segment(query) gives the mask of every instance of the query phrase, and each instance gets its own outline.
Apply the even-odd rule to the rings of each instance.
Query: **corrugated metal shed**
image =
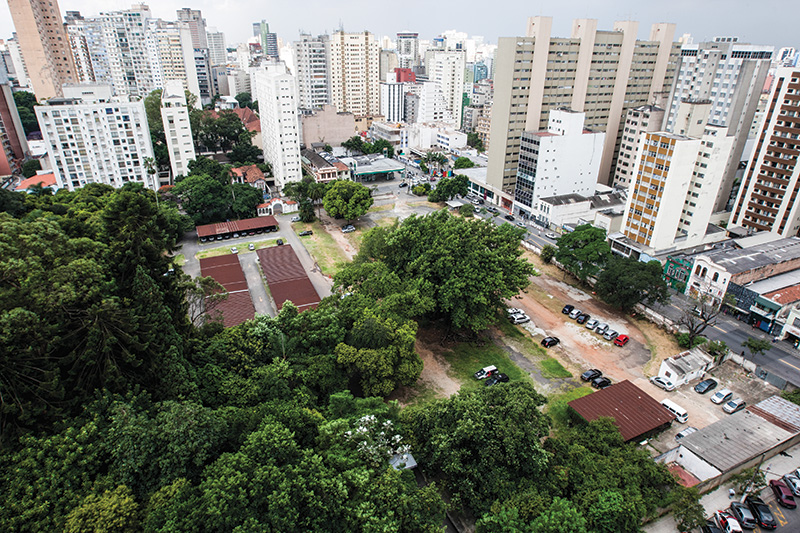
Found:
[[[782,398],[780,396],[774,395],[753,406],[748,407],[747,409],[779,427],[793,434],[800,434],[800,406]]]
[[[680,441],[681,445],[722,472],[726,472],[767,451],[792,437],[792,434],[766,420],[760,416],[744,410],[705,427],[685,437]]]
[[[224,327],[232,327],[255,317],[255,309],[251,298],[246,280],[237,255],[230,254],[200,259],[201,275],[212,277],[228,291],[228,298],[218,304],[214,311],[221,311]]]
[[[271,294],[279,310],[282,308],[284,302],[291,301],[302,311],[311,307],[315,307],[321,300],[292,247],[287,245],[264,248],[257,250],[259,261]]]
[[[198,237],[204,237],[220,235],[228,233],[238,233],[244,231],[250,231],[278,226],[276,219],[272,216],[265,216],[241,220],[196,226]]]
[[[675,416],[666,409],[656,400],[629,381],[626,380],[572,401],[568,405],[587,421],[591,421],[601,417],[613,417],[625,441],[633,440],[642,435],[674,420]]]

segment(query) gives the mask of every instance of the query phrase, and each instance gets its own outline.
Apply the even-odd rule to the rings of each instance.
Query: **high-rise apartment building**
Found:
[[[296,80],[287,70],[282,61],[262,66],[252,71],[252,84],[255,91],[254,97],[259,103],[264,158],[272,167],[276,185],[279,190],[287,183],[302,180],[300,148],[300,129],[299,124]]]
[[[152,17],[148,7],[140,4],[132,6],[130,10],[101,13],[100,17],[109,68],[109,78],[101,81],[111,81],[117,96],[145,97],[155,88],[146,39],[146,21]]]
[[[201,11],[188,8],[183,8],[177,11],[178,21],[184,23],[189,27],[191,34],[193,48],[208,48],[208,44],[206,30],[206,21],[203,19]]]
[[[306,34],[301,34],[300,40],[293,43],[295,56],[299,101],[299,106],[304,109],[319,109],[330,103],[329,76],[329,63],[328,52],[326,44],[329,36],[321,35],[316,37]]]
[[[434,51],[428,59],[428,77],[431,82],[438,84],[444,98],[447,114],[446,120],[456,128],[461,127],[464,88],[465,66],[465,52],[458,51]]]
[[[329,62],[331,103],[336,106],[339,112],[350,112],[357,116],[376,115],[380,112],[379,69],[380,47],[370,32],[352,33],[336,31],[327,42]]]
[[[756,112],[763,87],[769,70],[774,47],[739,43],[737,37],[717,37],[713,41],[696,44],[684,44],[681,48],[680,61],[673,88],[670,95],[666,131],[678,133],[674,124],[681,102],[687,99],[693,101],[708,100],[711,104],[709,124],[728,128],[729,134],[735,137],[736,143],[726,170],[723,184],[715,201],[715,210],[720,211],[725,209]]]
[[[131,182],[139,182],[152,189],[157,189],[157,176],[148,174],[145,159],[154,157],[147,121],[144,102],[84,103],[78,99],[51,99],[46,105],[34,108],[59,188],[76,189],[90,183],[103,183],[118,187]]]
[[[61,87],[64,83],[73,83],[78,81],[72,56],[69,46],[69,40],[65,30],[57,0],[8,0],[10,10],[16,31],[16,34],[34,91],[38,99],[51,98],[62,94]]]
[[[227,54],[226,43],[224,33],[216,30],[216,28],[209,28],[207,35],[209,54],[209,59],[212,66],[216,66],[225,65],[227,62]]]
[[[447,115],[446,103],[440,87],[437,83],[428,81],[411,84],[405,84],[404,113],[404,119],[408,124],[421,123],[440,123],[445,122]]]
[[[13,96],[10,83],[4,72],[0,72],[0,176],[6,176],[19,172],[23,160],[28,150],[26,138]]]
[[[381,94],[381,105],[380,114],[384,117],[386,122],[403,122],[404,116],[405,105],[404,107],[405,93],[404,84],[395,82],[383,82],[380,84]]]
[[[168,22],[160,19],[148,19],[145,33],[147,49],[153,88],[165,88],[168,82],[177,81],[198,98],[198,104],[202,101],[197,69],[195,64],[193,42],[189,26],[183,23]]]
[[[258,37],[262,48],[262,54],[267,57],[271,58],[278,59],[279,55],[279,51],[277,38],[277,34],[273,32],[270,32],[269,24],[264,20],[259,23],[254,23],[253,26],[254,36]]]
[[[786,237],[796,236],[800,230],[800,203],[797,198],[800,187],[800,111],[800,68],[779,68],[776,73],[765,119],[759,134],[755,152],[745,171],[745,176],[739,192],[731,219],[732,224],[753,231],[771,231]]]
[[[404,31],[397,33],[397,38],[396,45],[399,64],[399,68],[412,69],[419,65],[419,35],[415,32]]]
[[[388,49],[383,49],[380,51],[379,68],[379,80],[382,82],[395,77],[395,72],[399,65],[398,56],[395,50]]]
[[[613,183],[615,187],[627,188],[630,182],[639,144],[646,132],[662,131],[665,114],[665,110],[659,107],[647,104],[629,110],[626,114],[615,171]]]
[[[578,19],[574,21],[571,38],[556,38],[551,35],[552,17],[533,17],[529,19],[526,38],[500,38],[494,68],[494,97],[487,183],[512,194],[516,179],[522,131],[546,130],[548,112],[561,106],[586,113],[586,128],[607,133],[598,179],[606,184],[610,180],[627,109],[651,103],[655,93],[670,89],[679,53],[679,44],[673,41],[676,25],[663,23],[652,25],[649,41],[637,40],[638,22],[615,22],[612,32],[598,30],[595,19]]]
[[[96,81],[92,64],[88,41],[86,35],[86,22],[82,15],[77,11],[67,11],[66,16],[64,20],[70,48],[72,53],[76,71],[77,81],[81,83],[90,83]]]
[[[170,161],[173,179],[178,176],[188,176],[188,163],[196,158],[188,109],[183,84],[179,81],[171,81],[166,83],[161,99],[161,113]]]
[[[21,50],[15,33],[13,33],[11,38],[5,41],[4,46],[0,46],[0,50],[4,48],[4,54],[8,68],[7,71],[10,81],[15,82],[14,86],[20,88],[27,88],[31,87],[26,65],[22,56]]]

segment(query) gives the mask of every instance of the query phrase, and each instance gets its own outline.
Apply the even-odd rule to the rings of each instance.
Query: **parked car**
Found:
[[[238,254],[238,248],[236,247],[231,247],[231,253],[236,254]]]
[[[504,218],[510,221],[514,221],[515,219],[516,218],[512,215],[510,214],[506,214]]]
[[[300,222],[301,219],[300,216],[294,216],[291,218],[291,222]]]
[[[200,242],[203,243],[207,242],[207,238],[205,237],[200,237]]]
[[[502,373],[495,373],[485,381],[485,386],[489,387],[501,382],[509,382],[509,377]]]
[[[549,232],[544,235],[548,238],[554,240],[558,239],[558,235],[552,232]]]
[[[611,341],[615,339],[618,335],[618,334],[619,333],[614,330],[607,330],[604,334],[603,336],[605,340]]]
[[[793,474],[787,474],[782,477],[784,482],[789,488],[795,496],[800,496],[800,478]]]
[[[574,307],[575,306],[567,304],[569,305],[565,305],[562,309],[562,314],[564,314],[569,315],[574,309]]]
[[[507,308],[506,311],[509,316],[517,314],[525,314],[523,310],[518,308]]]
[[[281,246],[285,243],[284,242],[282,239],[277,239],[276,244],[276,245]]]
[[[525,323],[530,321],[530,319],[528,315],[524,314],[516,314],[510,316],[509,319],[512,323],[516,325]]]
[[[586,313],[582,313],[577,317],[576,322],[579,324],[585,324],[586,321],[590,319],[590,315]]]
[[[583,312],[576,308],[572,308],[574,309],[568,315],[570,319],[575,319],[582,314],[582,313]]]
[[[723,533],[721,529],[720,529],[715,522],[708,520],[705,525],[701,526],[701,533]]]
[[[313,231],[311,230],[306,230],[299,233],[297,234],[300,236],[308,236],[313,235]]]
[[[681,431],[676,434],[675,438],[676,442],[691,434],[699,430],[695,427],[690,426]]]
[[[760,527],[766,529],[777,529],[777,523],[768,505],[759,498],[751,495],[747,497],[746,502],[753,513]]]
[[[614,339],[613,344],[622,347],[626,345],[629,341],[629,336],[625,335],[626,334],[623,334],[619,335]]]
[[[255,246],[254,243],[250,243],[249,245],[248,243],[248,249],[251,251],[255,250]]]
[[[713,379],[708,378],[704,380],[697,384],[694,388],[695,392],[700,394],[704,394],[712,390],[716,387],[718,383]]]
[[[612,384],[610,380],[606,377],[599,377],[592,380],[591,386],[598,389],[603,389],[608,387]]]
[[[737,520],[730,514],[721,511],[717,511],[714,516],[717,524],[724,533],[740,533],[743,531],[741,526]]]
[[[590,330],[594,330],[600,322],[596,319],[590,319],[585,323],[585,327]]]
[[[590,369],[582,374],[581,377],[582,380],[587,382],[592,381],[597,378],[602,376],[602,372],[597,369]]]
[[[542,346],[548,348],[556,345],[561,341],[556,337],[549,336],[544,338],[541,342]]]
[[[722,389],[714,394],[711,398],[711,401],[716,404],[721,404],[728,401],[732,398],[733,394],[729,389]]]
[[[232,234],[233,238],[238,238],[240,236],[238,232],[237,234],[236,232]],[[243,234],[244,236],[244,233]]]
[[[726,403],[723,407],[724,411],[729,414],[733,414],[745,408],[746,402],[741,398],[737,398]]]
[[[481,369],[474,374],[475,379],[484,379],[492,375],[497,371],[497,366],[491,365]]]
[[[758,526],[758,524],[752,512],[747,505],[740,502],[731,502],[730,509],[731,513],[743,528],[749,529],[753,529]]]
[[[791,490],[782,480],[776,480],[778,479],[769,481],[769,485],[780,505],[786,508],[795,509],[797,505]]]
[[[609,328],[608,324],[602,323],[595,328],[595,332],[600,335],[604,335]]]
[[[650,378],[650,382],[658,387],[663,389],[668,392],[675,390],[676,386],[672,382],[667,379],[660,376],[655,376]]]
[[[349,225],[342,228],[342,230],[343,233],[348,233],[353,232],[355,231],[355,227],[351,225]]]

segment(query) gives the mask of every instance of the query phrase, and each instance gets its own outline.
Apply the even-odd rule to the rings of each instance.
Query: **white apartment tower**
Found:
[[[158,187],[157,176],[148,174],[144,159],[153,158],[153,150],[143,101],[123,103],[84,103],[77,99],[51,99],[47,105],[34,107],[48,155],[59,187],[74,190],[90,183],[103,183],[118,187],[131,182],[138,182],[154,190]]]
[[[437,83],[443,95],[448,116],[446,120],[456,128],[460,128],[463,102],[465,68],[466,64],[464,51],[436,51],[431,54],[428,60],[427,73],[430,81]]]
[[[330,68],[330,86],[331,102],[339,112],[350,112],[357,116],[376,115],[380,112],[379,76],[380,48],[371,32],[347,33],[338,30],[329,38],[328,45]]]
[[[405,113],[405,104],[404,106],[405,94],[404,83],[392,82],[383,82],[380,84],[381,96],[381,103],[380,114],[384,117],[386,122],[403,122]]]
[[[146,39],[146,21],[152,17],[148,7],[144,5],[134,5],[130,10],[105,13],[100,15],[109,68],[109,77],[117,96],[144,97],[155,89]]]
[[[396,45],[399,64],[400,68],[412,69],[419,66],[419,59],[420,55],[419,48],[419,35],[415,32],[404,31],[397,33]]]
[[[532,132],[523,132],[522,137],[513,213],[519,214],[526,218],[533,217],[540,198],[574,193],[586,196],[594,195],[600,165],[605,134],[601,132],[592,132],[584,129],[585,113],[564,109],[550,110],[547,130]]]
[[[613,186],[627,188],[630,183],[633,168],[638,150],[638,146],[646,132],[662,131],[665,114],[665,109],[648,104],[628,110],[626,114],[614,176]]]
[[[300,181],[302,177],[300,149],[300,135],[297,99],[297,89],[295,77],[288,73],[284,63],[280,62],[262,66],[252,72],[252,84],[255,90],[254,99],[259,101],[259,112],[261,123],[264,159],[271,164],[276,185],[280,191],[286,183]]]
[[[446,102],[438,83],[432,82],[420,82],[412,84],[410,83],[404,85],[406,93],[404,99],[404,121],[410,124],[419,123],[441,123],[445,121],[447,115]]]
[[[171,81],[166,83],[161,99],[161,113],[170,161],[173,179],[178,176],[186,176],[188,172],[188,163],[196,158],[188,109],[183,84],[179,81]]]
[[[299,41],[293,43],[295,57],[299,99],[299,107],[305,109],[320,109],[325,105],[330,103],[330,84],[328,50],[326,44],[329,36],[323,35],[315,37],[306,34],[302,34]]]
[[[212,66],[216,66],[225,65],[227,62],[227,51],[224,33],[216,30],[216,28],[210,28],[207,32],[207,37],[209,53],[209,58]]]
[[[596,19],[578,19],[573,22],[572,35],[568,38],[556,38],[551,35],[552,17],[533,17],[529,19],[526,37],[499,39],[494,70],[494,94],[487,183],[513,194],[517,170],[522,131],[546,130],[548,111],[564,107],[586,113],[586,128],[607,133],[598,179],[605,184],[610,181],[626,112],[631,108],[653,102],[655,94],[670,89],[679,53],[679,44],[673,41],[676,25],[664,23],[652,25],[649,40],[637,40],[638,22],[616,22],[612,31],[599,31]]]
[[[800,185],[800,101],[800,68],[783,67],[777,70],[769,100],[768,111],[759,133],[757,147],[745,171],[745,175],[736,200],[731,223],[751,231],[770,231],[786,237],[796,236],[800,231],[800,201],[795,200]]]
[[[159,19],[151,19],[147,21],[146,42],[153,87],[156,89],[165,88],[168,82],[177,81],[183,85],[184,89],[188,90],[198,98],[198,104],[201,100],[201,95],[194,55],[191,33],[189,27],[183,23],[166,22]]]
[[[77,81],[81,83],[90,83],[95,81],[95,77],[92,65],[91,55],[84,25],[85,21],[80,12],[74,11],[67,11],[65,19],[65,27],[70,47],[75,65]]]

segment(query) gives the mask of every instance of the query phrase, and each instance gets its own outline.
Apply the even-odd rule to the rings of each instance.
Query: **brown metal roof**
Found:
[[[676,417],[656,400],[629,381],[625,380],[607,388],[569,402],[568,405],[587,421],[591,421],[601,417],[612,417],[624,440],[629,441],[672,421]]]
[[[287,245],[264,248],[257,250],[259,261],[271,294],[279,310],[283,307],[283,302],[292,301],[301,311],[315,306],[320,302],[320,298],[292,247]]]
[[[248,219],[203,225],[195,227],[199,237],[203,237],[214,236],[222,234],[263,229],[274,226],[278,226],[276,219],[272,216],[262,216]]]
[[[255,309],[249,292],[247,283],[237,255],[233,254],[224,255],[200,259],[201,275],[212,277],[225,288],[228,293],[228,298],[217,305],[215,309],[222,313],[224,327],[229,327],[237,325],[255,317]]]

